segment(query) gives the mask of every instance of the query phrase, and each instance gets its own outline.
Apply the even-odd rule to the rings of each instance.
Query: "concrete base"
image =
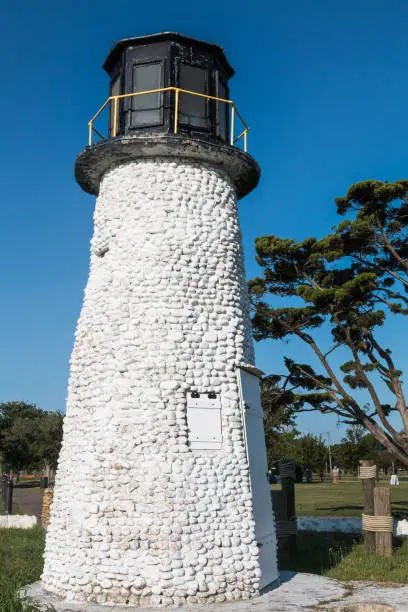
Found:
[[[285,572],[281,572],[281,584],[276,588],[268,588],[260,596],[248,601],[229,602],[190,607],[184,609],[206,609],[212,612],[253,612],[255,608],[257,612],[309,612],[313,610],[323,612],[407,612],[408,585],[392,585],[356,582],[342,583],[338,581],[316,575]],[[154,608],[100,606],[90,603],[73,603],[61,600],[43,591],[41,583],[38,582],[22,589],[22,598],[29,598],[43,612],[50,610],[57,612],[117,612],[120,608],[130,612],[153,612]]]

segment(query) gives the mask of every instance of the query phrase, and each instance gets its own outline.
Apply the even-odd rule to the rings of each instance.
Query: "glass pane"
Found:
[[[119,74],[111,83],[111,91],[110,95],[113,96],[120,95],[121,91],[120,92],[121,79]],[[111,137],[114,133],[113,127],[114,121],[114,101],[111,101],[109,111],[109,129]],[[119,114],[119,106],[118,109],[117,126],[118,128]]]
[[[133,96],[131,104],[132,115],[131,126],[154,125],[162,123],[161,105],[162,95],[159,91],[158,93],[146,94],[138,96]],[[133,68],[133,92],[153,90],[161,88],[161,63],[152,63],[150,64],[135,64]]]
[[[190,94],[180,94],[180,99],[179,116],[180,122],[192,126],[204,128],[208,128],[208,102],[205,98],[194,96]],[[207,71],[201,68],[184,64],[180,64],[180,88],[194,92],[207,94]]]
[[[220,137],[225,141],[227,140],[227,132],[228,120],[229,104],[222,102],[217,102],[218,129]],[[226,86],[222,80],[218,75],[218,88],[217,97],[224,99],[228,99],[228,92]]]

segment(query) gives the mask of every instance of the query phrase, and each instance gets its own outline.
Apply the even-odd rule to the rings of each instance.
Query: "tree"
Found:
[[[296,338],[310,350],[318,364],[317,370],[308,363],[301,363],[285,358],[286,373],[276,377],[276,385],[282,390],[282,402],[293,411],[316,411],[337,414],[346,424],[362,424],[383,447],[408,467],[408,416],[401,371],[394,362],[390,348],[379,341],[378,332],[389,315],[408,315],[408,180],[389,184],[378,181],[366,181],[353,185],[344,197],[335,199],[338,213],[350,217],[320,241],[313,237],[299,242],[270,235],[256,239],[257,262],[263,267],[263,276],[248,282],[255,311],[253,319],[254,335],[257,340]],[[382,385],[395,397],[392,405],[382,401]],[[401,429],[396,429],[388,419],[392,411],[400,416]],[[284,307],[277,307],[270,301],[272,297],[286,300]],[[326,330],[325,340],[321,340],[322,334],[320,330]]]
[[[36,429],[39,421],[40,413],[34,405],[23,403],[25,402],[9,402],[0,405],[0,447],[2,456],[5,463],[11,470],[18,471],[33,463],[33,445],[36,435]]]
[[[311,434],[306,434],[299,438],[296,442],[299,448],[298,462],[305,467],[310,467],[311,470],[323,474],[328,460],[328,450],[323,440],[322,436],[315,436]]]
[[[261,400],[264,413],[264,424],[265,438],[268,462],[270,466],[275,462],[287,458],[292,457],[293,451],[293,441],[299,433],[296,428],[294,414],[288,401],[282,401],[285,393],[277,384],[279,377],[271,375],[263,378],[261,382]]]
[[[9,402],[0,404],[0,454],[4,463],[10,470],[18,472],[26,468],[55,468],[62,440],[62,415],[56,412],[49,412],[39,409],[36,405],[23,402]]]
[[[358,466],[361,459],[371,459],[376,460],[378,455],[378,445],[372,435],[366,433],[365,428],[360,425],[355,425],[347,429],[341,444],[335,446],[333,452],[336,462],[342,466],[345,470],[357,473]]]
[[[394,456],[386,450],[381,450],[377,455],[376,459],[376,463],[380,470],[382,470],[387,474],[392,473],[396,473],[397,470],[403,468],[402,464],[396,460]]]
[[[46,476],[49,476],[51,470],[56,471],[58,459],[60,451],[63,433],[63,415],[58,412],[43,412],[39,425],[36,443],[34,451],[38,461],[45,469]]]

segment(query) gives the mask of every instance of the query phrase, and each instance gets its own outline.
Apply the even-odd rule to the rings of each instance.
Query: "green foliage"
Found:
[[[261,397],[264,413],[264,427],[268,462],[270,466],[275,462],[285,459],[293,459],[298,464],[304,467],[310,467],[314,470],[323,471],[328,456],[328,452],[321,437],[307,435],[300,437],[296,428],[295,417],[296,411],[300,401],[297,395],[287,388],[281,386],[281,377],[275,374],[262,379]]]
[[[299,438],[296,442],[299,450],[298,461],[304,468],[310,468],[313,472],[323,473],[328,462],[328,449],[323,440],[322,436],[315,436],[310,433]]]
[[[264,412],[264,427],[268,462],[270,466],[276,461],[289,456],[293,439],[298,435],[295,425],[294,413],[290,405],[291,394],[280,388],[279,384],[280,376],[269,376],[262,379],[261,384],[261,399]]]
[[[60,452],[63,433],[63,415],[58,412],[43,412],[42,417],[38,423],[37,438],[33,446],[33,451],[37,458],[37,462],[42,462],[46,468],[49,468],[55,471],[57,467],[58,458]]]
[[[62,440],[62,426],[63,418],[60,413],[43,411],[34,405],[21,402],[10,402],[0,404],[0,454],[3,464],[13,471],[18,471],[24,469],[41,469],[48,468],[55,469]]]
[[[347,423],[364,425],[383,447],[408,466],[408,414],[403,387],[401,370],[394,364],[390,348],[378,342],[378,331],[390,316],[408,314],[408,181],[402,180],[390,184],[379,181],[365,181],[351,186],[345,197],[336,199],[338,213],[350,216],[329,234],[320,240],[314,237],[299,242],[270,235],[255,239],[257,262],[263,269],[263,275],[249,282],[249,290],[254,310],[253,323],[255,340],[272,339],[284,340],[295,338],[307,345],[320,365],[318,370],[308,365],[285,359],[286,372],[275,379],[275,385],[281,392],[280,400],[284,410],[332,412]],[[331,364],[331,355],[340,349],[348,351],[349,357],[341,366]],[[395,402],[392,406],[381,401],[381,384],[394,395]],[[402,425],[400,430],[395,430],[388,419],[391,410],[399,413]],[[315,330],[326,329],[326,343],[317,342]],[[367,396],[363,404],[352,392],[357,389]],[[272,301],[277,296],[283,304],[276,307]]]
[[[341,444],[334,445],[332,449],[333,458],[335,462],[347,471],[357,473],[359,461],[363,459],[371,459],[376,460],[381,449],[373,436],[366,433],[364,428],[360,425],[354,425],[347,430]]]

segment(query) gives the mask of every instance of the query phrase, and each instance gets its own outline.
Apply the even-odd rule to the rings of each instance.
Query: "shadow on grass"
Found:
[[[353,543],[360,541],[360,537],[353,534],[338,533],[300,532],[296,538],[296,543],[294,543],[290,550],[286,550],[286,543],[279,542],[278,550],[279,566],[282,570],[288,570],[298,572],[304,572],[318,574],[323,574],[334,566],[337,551],[342,551],[343,555],[351,551]]]
[[[316,507],[316,511],[320,511],[318,510],[324,511],[343,512],[349,510],[356,510],[361,512],[362,510],[362,506],[360,505],[356,505],[340,506],[336,506],[329,507],[331,506],[320,507]]]
[[[278,546],[278,551],[279,565],[280,569],[296,572],[304,572],[322,575],[333,569],[352,553],[353,546],[362,543],[362,537],[358,534],[353,534],[330,532],[300,532],[297,536],[291,548],[280,542]],[[394,538],[393,543],[394,550],[399,549],[402,545],[403,540],[400,538]]]

